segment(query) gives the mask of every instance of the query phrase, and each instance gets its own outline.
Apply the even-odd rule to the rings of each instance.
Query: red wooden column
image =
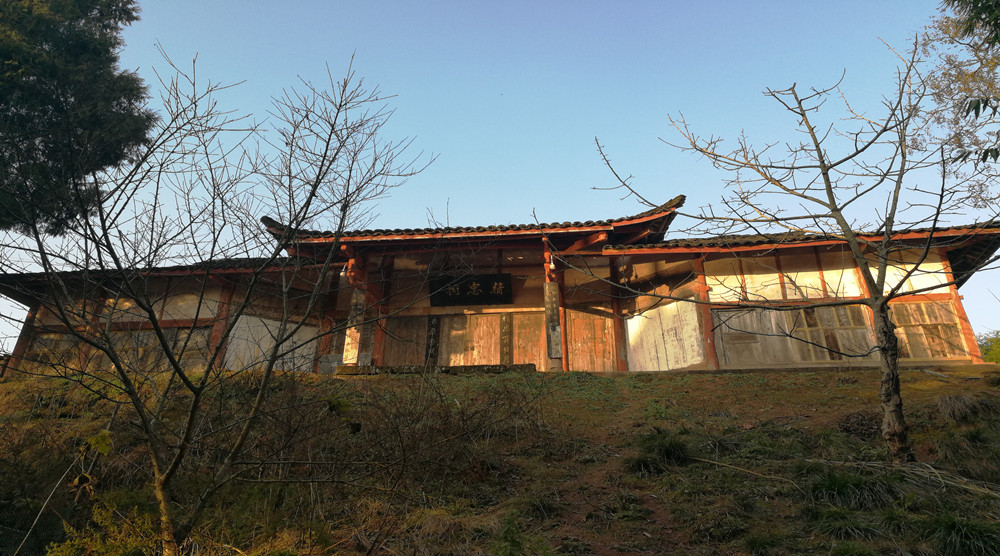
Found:
[[[621,297],[622,291],[617,286],[621,280],[619,266],[614,259],[609,258],[610,280],[613,284],[610,286],[612,291],[611,306],[613,317],[613,333],[615,364],[616,371],[625,372],[629,370],[627,358],[627,337],[621,303]],[[619,261],[623,259],[619,257]]]
[[[958,293],[956,285],[953,283],[948,286],[953,306],[955,308],[964,340],[971,359],[974,364],[984,363],[980,349],[970,322],[962,304],[962,297]],[[939,248],[938,251],[945,273],[946,280],[950,282],[954,281],[954,276],[950,264],[947,253],[943,248]]]
[[[320,309],[321,319],[319,336],[313,368],[313,372],[319,374],[321,371],[321,362],[323,357],[329,355],[332,350],[333,344],[333,336],[335,324],[336,295],[335,290],[332,294],[328,292],[324,297],[322,306]],[[333,279],[336,281],[336,274]]]
[[[814,247],[813,250],[816,266],[821,287],[822,294],[824,298],[831,297],[830,293],[828,289],[823,268],[821,255],[818,249]],[[855,267],[860,273],[860,268],[855,261]],[[866,282],[862,282],[863,285]]]
[[[720,366],[715,344],[714,331],[714,323],[711,310],[709,292],[704,264],[705,260],[704,256],[693,258],[693,264],[697,282],[697,291],[700,302],[699,307],[702,325],[703,343],[705,354],[706,367],[710,370],[719,370]]]
[[[562,370],[566,372],[570,371],[570,359],[568,339],[568,334],[567,315],[564,300],[564,280],[565,274],[562,268],[556,276],[557,280],[559,295],[559,320],[561,333],[560,336],[560,341],[562,357]]]
[[[357,365],[378,365],[381,361],[385,338],[385,328],[377,321],[384,313],[384,298],[380,285],[371,282],[365,258],[356,253],[351,253],[347,264],[346,276],[353,287],[348,327],[345,333],[343,364],[352,366]],[[369,322],[372,307],[376,307],[376,322]]]
[[[30,306],[14,348],[11,355],[0,369],[0,378],[4,377],[9,367],[15,371],[18,369],[20,362],[27,350],[34,332],[39,303],[36,301]]]
[[[548,359],[561,359],[561,369],[569,372],[569,359],[565,309],[563,305],[563,274],[558,268],[557,263],[546,242],[544,253],[545,274],[544,293],[545,324],[547,352]]]
[[[222,286],[222,291],[211,332],[210,349],[218,351],[215,361],[215,367],[220,369],[225,368],[225,360],[228,343],[228,340],[224,338],[229,319],[230,311],[235,285],[231,283]]]
[[[344,345],[343,364],[353,366],[360,364],[362,359],[362,345],[365,314],[367,308],[365,286],[367,279],[367,271],[360,256],[354,255],[349,258],[345,272],[352,289],[349,313]]]
[[[387,336],[384,319],[388,311],[386,295],[387,285],[391,276],[394,263],[393,256],[384,256],[380,262],[380,272],[382,279],[381,283],[376,284],[370,282],[366,285],[367,301],[375,306],[377,310],[377,319],[375,323],[374,336],[372,341],[371,364],[375,366],[382,365],[384,361],[385,340]]]

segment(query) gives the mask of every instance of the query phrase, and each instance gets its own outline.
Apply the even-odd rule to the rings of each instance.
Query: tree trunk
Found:
[[[882,435],[888,448],[891,459],[896,463],[916,461],[909,440],[900,390],[899,367],[899,350],[898,339],[895,333],[895,325],[890,318],[888,301],[878,303],[875,313],[876,340],[880,350],[881,375],[880,396],[883,412]]]
[[[162,477],[157,476],[154,482],[154,492],[158,505],[160,516],[160,536],[162,547],[162,556],[180,556],[180,551],[175,535],[170,505],[169,498],[164,487]]]

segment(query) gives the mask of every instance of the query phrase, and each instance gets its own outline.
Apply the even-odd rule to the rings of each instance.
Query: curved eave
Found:
[[[41,299],[50,298],[44,291],[51,289],[54,279],[58,276],[58,282],[77,285],[87,283],[99,287],[103,281],[117,282],[124,279],[166,278],[173,277],[202,278],[214,278],[225,276],[278,273],[290,270],[309,270],[322,268],[323,264],[310,259],[302,259],[295,261],[287,259],[248,258],[246,259],[225,259],[185,265],[128,270],[71,270],[48,273],[39,272],[16,274],[0,274],[0,294],[25,305]],[[339,267],[344,263],[335,260],[330,266]]]
[[[846,244],[846,240],[842,237],[813,234],[792,234],[784,236],[776,234],[769,236],[760,235],[728,236],[670,240],[665,242],[628,245],[605,245],[602,249],[602,254],[615,255],[638,253],[670,253],[766,250],[780,248],[788,248],[802,245],[821,246]],[[923,241],[932,238],[935,246],[953,249],[975,242],[1000,237],[1000,226],[991,226],[986,227],[966,226],[958,226],[933,230],[903,230],[892,235],[891,240],[899,243]],[[858,233],[857,238],[862,242],[874,244],[884,241],[881,235]]]
[[[289,233],[289,228],[273,219],[265,217],[261,219],[267,231],[277,240],[285,239],[290,246],[318,246],[338,242],[343,245],[369,246],[384,243],[399,245],[424,244],[432,242],[492,242],[519,239],[565,237],[603,233],[614,234],[613,240],[628,243],[641,240],[660,239],[676,215],[676,210],[683,202],[683,195],[662,206],[637,216],[596,223],[581,223],[532,226],[519,225],[511,226],[490,226],[485,229],[395,230],[390,233],[359,231],[345,232],[341,234],[305,230]]]
[[[1000,223],[991,222],[983,224],[932,229],[902,230],[892,236],[892,241],[904,245],[909,244],[917,248],[930,238],[933,246],[943,249],[947,252],[956,285],[960,287],[976,272],[995,262],[1000,245]],[[734,236],[685,240],[676,240],[655,244],[619,245],[605,245],[598,250],[590,250],[579,254],[612,256],[647,255],[697,255],[701,254],[762,252],[806,246],[826,247],[847,245],[846,239],[826,236],[802,234],[780,241],[778,236]],[[858,234],[859,240],[874,244],[884,240],[884,236],[872,234]]]
[[[613,226],[590,226],[592,227],[550,228],[473,232],[455,232],[416,234],[397,234],[354,236],[348,235],[340,236],[339,241],[343,244],[370,244],[386,242],[421,242],[447,240],[459,240],[488,241],[500,239],[535,237],[539,238],[548,236],[568,234],[585,234],[604,231],[614,231]],[[296,244],[326,244],[334,242],[337,237],[301,237],[291,240]],[[271,234],[280,236],[280,232]]]

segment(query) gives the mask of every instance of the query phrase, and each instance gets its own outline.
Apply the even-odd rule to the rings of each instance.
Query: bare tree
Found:
[[[373,202],[423,168],[418,156],[408,156],[409,141],[389,141],[382,136],[392,112],[378,88],[367,87],[351,66],[341,79],[330,75],[324,87],[305,83],[275,100],[271,122],[259,126],[220,108],[215,97],[227,87],[199,82],[193,69],[163,81],[163,115],[146,148],[128,164],[90,177],[102,190],[102,203],[60,238],[36,228],[26,235],[5,234],[1,259],[4,293],[31,306],[26,329],[31,332],[31,345],[16,350],[11,364],[20,371],[73,381],[127,411],[115,414],[132,423],[142,438],[148,460],[145,471],[158,508],[163,554],[175,556],[217,491],[253,467],[253,434],[264,413],[275,410],[271,385],[281,371],[314,367],[314,346],[352,318],[328,324],[327,305],[342,286],[336,241],[324,260],[304,259],[285,253],[291,234],[304,225],[319,223],[340,234],[348,227],[363,224]],[[253,397],[223,421],[208,414],[234,384],[252,385]],[[287,224],[288,235],[269,242],[258,221],[269,213]],[[211,453],[210,465],[191,469],[191,452]]]
[[[798,139],[757,147],[745,136],[738,137],[735,148],[726,148],[721,138],[698,136],[681,115],[669,121],[680,137],[676,148],[698,154],[731,175],[721,205],[704,207],[700,212],[686,215],[695,223],[682,233],[699,235],[756,234],[778,245],[790,237],[824,237],[841,243],[860,272],[863,293],[859,298],[809,301],[811,307],[859,305],[870,310],[881,374],[880,398],[883,410],[882,434],[893,461],[913,461],[914,455],[908,436],[900,388],[899,368],[900,350],[890,302],[900,296],[929,291],[932,287],[907,289],[907,281],[941,242],[936,233],[951,216],[964,213],[968,200],[962,187],[956,187],[941,147],[921,148],[913,142],[928,122],[920,117],[927,90],[917,70],[918,62],[915,55],[904,61],[892,93],[883,99],[881,115],[874,117],[855,111],[845,100],[842,120],[823,119],[826,100],[842,96],[838,86],[802,93],[797,85],[763,93],[775,101],[795,120]],[[797,309],[744,295],[728,306],[770,310]],[[630,179],[615,171],[601,145],[597,147],[618,181],[615,186],[644,201]],[[921,240],[900,242],[898,231],[925,228]],[[903,250],[918,254],[901,265]],[[871,352],[840,354],[864,357]]]

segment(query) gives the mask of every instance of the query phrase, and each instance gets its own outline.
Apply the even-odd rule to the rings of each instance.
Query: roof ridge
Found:
[[[618,249],[632,249],[685,246],[726,245],[729,241],[734,245],[752,245],[762,243],[772,243],[793,240],[822,240],[829,239],[844,240],[843,235],[831,232],[821,233],[796,230],[784,230],[771,233],[723,234],[711,236],[703,236],[668,239],[658,243],[622,245],[606,245],[605,248]],[[967,230],[971,233],[979,233],[987,230],[1000,231],[1000,219],[992,219],[981,222],[948,226],[939,226],[897,229],[892,231],[893,236],[916,233],[929,234]],[[862,237],[881,236],[884,232],[856,230],[855,234]]]
[[[456,226],[390,229],[386,228],[376,228],[352,230],[345,230],[340,234],[344,237],[354,237],[384,234],[441,233],[454,233],[482,231],[497,231],[528,230],[538,228],[562,228],[592,226],[606,226],[621,222],[644,218],[675,209],[683,205],[686,199],[686,195],[679,195],[662,204],[634,215],[601,220],[573,221],[542,223],[518,224],[492,224],[476,226]],[[263,216],[260,220],[265,227],[281,230],[288,230],[293,228],[268,216]],[[297,228],[295,232],[314,237],[330,237],[337,233],[331,230],[312,230]]]

